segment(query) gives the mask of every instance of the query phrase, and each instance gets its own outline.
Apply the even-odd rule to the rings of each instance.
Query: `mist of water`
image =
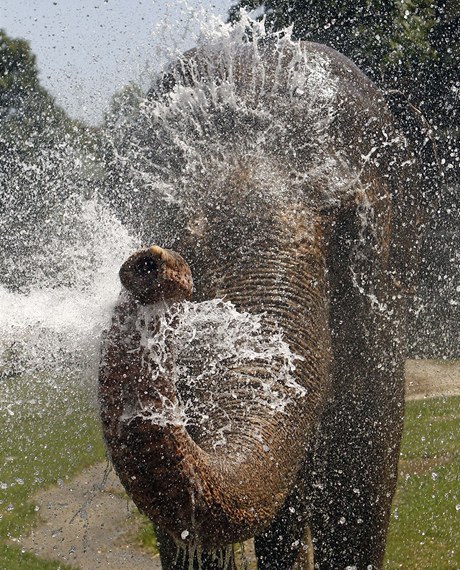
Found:
[[[99,341],[102,331],[110,322],[111,311],[119,293],[118,268],[135,246],[135,240],[110,210],[96,199],[83,199],[71,197],[60,206],[51,220],[53,231],[46,242],[25,256],[19,256],[16,260],[17,264],[28,264],[33,267],[32,272],[33,278],[23,286],[23,291],[0,286],[0,373],[2,377],[29,375],[32,380],[37,373],[46,371],[57,379],[73,371],[94,374],[99,352]]]
[[[124,410],[123,420],[129,423],[138,416],[158,425],[183,425],[196,428],[214,435],[213,447],[225,444],[225,434],[232,431],[232,421],[225,409],[231,399],[233,411],[240,409],[241,416],[250,412],[256,414],[257,408],[283,413],[288,403],[299,397],[305,397],[307,391],[297,383],[295,376],[296,362],[304,359],[294,354],[283,339],[282,331],[264,331],[261,316],[238,311],[232,303],[218,299],[198,303],[186,302],[166,308],[160,304],[152,307],[141,307],[137,316],[135,325],[141,336],[140,344],[146,356],[153,385],[164,374],[172,375],[178,401],[164,401],[160,412],[141,405]],[[264,368],[265,374],[261,377],[251,371],[251,366]]]
[[[329,127],[334,117],[334,103],[337,93],[337,80],[332,76],[328,59],[324,55],[309,53],[304,46],[292,39],[290,29],[278,34],[267,32],[263,22],[254,22],[246,14],[234,27],[212,18],[202,26],[198,49],[199,57],[191,64],[187,54],[169,68],[166,79],[155,82],[147,97],[116,118],[107,143],[113,150],[113,167],[126,173],[126,188],[143,189],[143,209],[154,218],[159,204],[165,209],[167,204],[177,205],[188,220],[195,218],[200,208],[222,199],[218,189],[223,187],[233,171],[243,170],[247,166],[254,187],[260,186],[257,199],[267,203],[282,202],[288,195],[293,202],[305,195],[305,187],[314,187],[325,203],[337,201],[340,191],[345,192],[356,175],[351,172],[343,158],[328,147]],[[269,65],[260,53],[271,48],[276,66]],[[164,95],[164,82],[175,85]],[[247,49],[249,32],[252,38],[251,49]]]
[[[332,195],[343,176],[338,175],[339,156],[320,161],[315,156],[327,136],[327,128],[333,117],[331,109],[336,89],[335,81],[330,77],[327,60],[320,56],[309,56],[286,34],[268,37],[263,24],[245,17],[234,28],[214,18],[202,25],[200,44],[206,55],[204,64],[211,83],[197,70],[189,86],[177,86],[167,98],[144,100],[135,118],[128,124],[124,119],[107,133],[107,141],[115,150],[115,160],[124,164],[128,172],[123,208],[130,209],[131,190],[136,187],[146,201],[161,206],[171,201],[180,203],[187,213],[198,203],[210,199],[210,194],[204,190],[208,177],[226,176],[233,156],[252,154],[262,164],[260,178],[268,179],[258,200],[279,200],[288,187],[278,165],[270,176],[270,159],[282,141],[294,138],[283,115],[299,107],[312,129],[303,143],[307,151],[296,160],[293,140],[286,146],[290,164],[298,163],[303,173],[298,187],[305,185],[305,174],[329,187]],[[62,187],[67,185],[68,199],[58,202],[51,196],[47,215],[39,221],[32,238],[26,233],[22,245],[23,231],[14,237],[14,226],[3,223],[5,236],[17,246],[5,252],[1,263],[13,273],[25,275],[18,292],[4,287],[0,288],[0,332],[3,375],[18,374],[30,370],[63,368],[63,360],[91,359],[97,350],[93,347],[107,321],[119,288],[117,273],[120,264],[139,242],[121,222],[117,214],[95,195],[89,198],[77,198],[79,177],[86,167],[75,153],[65,150],[57,154],[43,153],[40,166],[33,179],[21,177],[16,184],[31,184],[41,188],[46,185],[56,194],[62,193]],[[279,63],[274,75],[288,73],[284,84],[289,85],[289,94],[279,95],[276,78],[269,78],[258,53],[259,42],[275,39]],[[254,48],[248,68],[254,71],[249,92],[239,92],[236,63],[241,46],[245,43],[248,26],[252,27]],[[13,201],[3,217],[21,220],[17,205]],[[131,136],[129,143],[120,145],[117,137]],[[270,109],[270,101],[276,101],[284,108]],[[306,168],[304,159],[308,155],[312,168]],[[22,210],[33,210],[33,203],[28,203]],[[141,128],[133,136],[133,123]],[[158,137],[163,139],[157,147]]]

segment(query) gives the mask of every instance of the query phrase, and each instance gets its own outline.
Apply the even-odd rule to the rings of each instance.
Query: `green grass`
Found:
[[[153,526],[149,519],[144,515],[139,512],[134,516],[138,517],[138,524],[137,531],[130,537],[133,543],[142,548],[151,554],[156,554],[158,550],[157,542]]]
[[[3,570],[75,570],[75,567],[56,562],[43,560],[36,557],[32,554],[22,551],[21,548],[14,546],[2,545],[0,549],[0,569]]]
[[[405,428],[401,452],[398,487],[391,521],[385,568],[393,570],[397,568],[423,570],[458,570],[460,566],[460,396],[451,398],[409,402],[406,408]]]
[[[50,377],[20,378],[4,380],[0,383],[0,404],[4,410],[0,417],[0,570],[67,570],[72,568],[61,563],[41,560],[11,543],[11,539],[24,533],[40,520],[31,497],[37,490],[67,479],[84,468],[104,458],[105,454],[96,411],[88,396],[89,391],[77,377],[58,383]],[[385,569],[452,570],[460,568],[460,396],[451,398],[409,402],[406,408],[406,419],[401,455],[399,482],[391,522]],[[143,517],[139,532],[131,537],[133,541],[150,550],[155,549],[155,538],[151,524]]]
[[[88,389],[78,377],[66,378],[65,381],[44,376],[33,377],[19,377],[3,380],[0,384],[0,400],[2,411],[0,418],[0,538],[0,569],[29,570],[71,568],[60,563],[43,561],[29,554],[22,553],[21,549],[11,544],[11,540],[26,532],[38,521],[38,515],[30,496],[38,490],[67,479],[84,468],[103,459],[105,453],[96,412],[88,397]]]

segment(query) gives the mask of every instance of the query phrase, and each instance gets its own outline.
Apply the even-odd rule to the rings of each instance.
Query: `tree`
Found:
[[[53,145],[56,135],[65,130],[69,131],[72,127],[71,122],[62,109],[56,105],[54,99],[39,83],[36,59],[26,40],[9,38],[5,32],[0,29],[0,151],[7,154],[18,153],[23,158],[29,156],[37,146]]]
[[[40,243],[45,243],[55,229],[51,220],[54,210],[72,194],[83,194],[91,170],[84,166],[88,161],[94,164],[95,137],[91,131],[81,123],[71,120],[56,103],[54,99],[40,84],[36,59],[26,40],[10,38],[5,32],[0,30],[0,239],[2,243],[0,258],[1,283],[16,287],[30,279],[38,270],[30,260]]]
[[[357,0],[350,2],[335,0],[241,0],[230,10],[230,20],[238,19],[240,8],[253,9],[262,5],[268,29],[279,30],[292,25],[294,37],[324,43],[344,53],[385,90],[393,95],[395,111],[402,116],[410,131],[418,123],[420,115],[412,113],[413,120],[406,122],[403,103],[395,91],[404,98],[406,109],[408,105],[418,108],[433,126],[436,141],[445,164],[444,175],[449,176],[459,167],[458,132],[453,126],[458,124],[459,113],[458,96],[460,85],[458,74],[460,63],[460,5],[453,0]],[[416,128],[413,134],[415,139],[421,137]],[[426,137],[426,129],[422,129],[422,139]]]

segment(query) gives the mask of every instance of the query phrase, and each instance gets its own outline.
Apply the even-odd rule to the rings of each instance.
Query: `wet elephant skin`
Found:
[[[215,182],[211,172],[181,215],[167,223],[174,227],[173,252],[153,245],[137,253],[121,268],[123,290],[105,339],[100,372],[101,420],[110,457],[128,494],[157,527],[162,562],[164,569],[219,569],[235,567],[229,545],[254,537],[259,569],[289,570],[314,567],[319,569],[382,568],[391,503],[395,489],[404,404],[403,367],[405,356],[405,333],[417,245],[416,202],[417,174],[412,156],[378,90],[350,61],[327,47],[304,42],[300,48],[286,46],[282,56],[269,44],[260,48],[266,83],[287,81],[283,66],[298,48],[309,57],[321,56],[336,86],[327,140],[317,148],[303,144],[309,125],[299,109],[287,114],[285,87],[272,96],[266,88],[267,104],[289,123],[289,150],[284,155],[274,142],[267,153],[284,187],[278,191],[256,160],[243,156],[228,161],[226,175]],[[287,408],[273,412],[255,404],[235,405],[219,385],[237,387],[274,372],[256,362],[234,364],[211,387],[232,424],[224,445],[216,446],[212,429],[191,430],[184,425],[154,421],[141,415],[126,421],[126,410],[138,407],[161,415],[165,402],[176,402],[182,398],[172,380],[173,356],[152,385],[150,356],[142,346],[138,324],[146,305],[158,314],[190,297],[193,276],[193,299],[198,302],[221,297],[241,311],[260,316],[264,334],[281,330],[292,352],[299,356],[293,375],[301,391],[294,397],[286,387]],[[164,92],[180,85],[193,88],[197,76],[210,72],[206,52],[197,50],[188,54],[164,81]],[[250,64],[251,48],[249,43],[234,56],[233,75],[241,97],[253,102],[251,91],[256,71]],[[306,165],[312,173],[312,151],[323,165],[331,157],[335,158],[331,179],[322,178],[316,186],[313,173],[302,182],[291,174]],[[154,317],[149,331],[153,339],[158,330]],[[217,415],[206,426],[222,425]],[[159,88],[152,98],[165,96]]]

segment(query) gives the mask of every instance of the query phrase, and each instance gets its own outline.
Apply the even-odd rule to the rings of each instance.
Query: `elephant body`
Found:
[[[230,544],[254,537],[259,569],[279,570],[311,567],[323,569],[378,568],[382,565],[403,425],[405,338],[417,243],[416,171],[413,157],[378,89],[348,60],[326,46],[277,40],[242,44],[229,55],[225,48],[201,49],[186,55],[155,90],[147,104],[156,110],[140,137],[153,151],[148,157],[150,174],[170,187],[176,180],[182,191],[163,207],[145,204],[146,215],[162,221],[166,243],[183,256],[155,247],[143,250],[124,265],[121,272],[124,288],[104,341],[100,373],[100,398],[103,429],[112,462],[127,492],[156,525],[164,569],[218,569],[235,567]],[[220,330],[218,314],[257,317],[256,332],[266,345],[280,344],[272,359],[261,352],[245,359],[230,353],[213,364],[204,344],[178,364],[177,332],[186,320],[181,311],[190,311],[191,279],[187,261],[194,281],[193,299],[199,315],[215,299],[222,299],[202,333]],[[199,380],[186,380],[195,369]],[[189,370],[181,380],[176,370]]]

